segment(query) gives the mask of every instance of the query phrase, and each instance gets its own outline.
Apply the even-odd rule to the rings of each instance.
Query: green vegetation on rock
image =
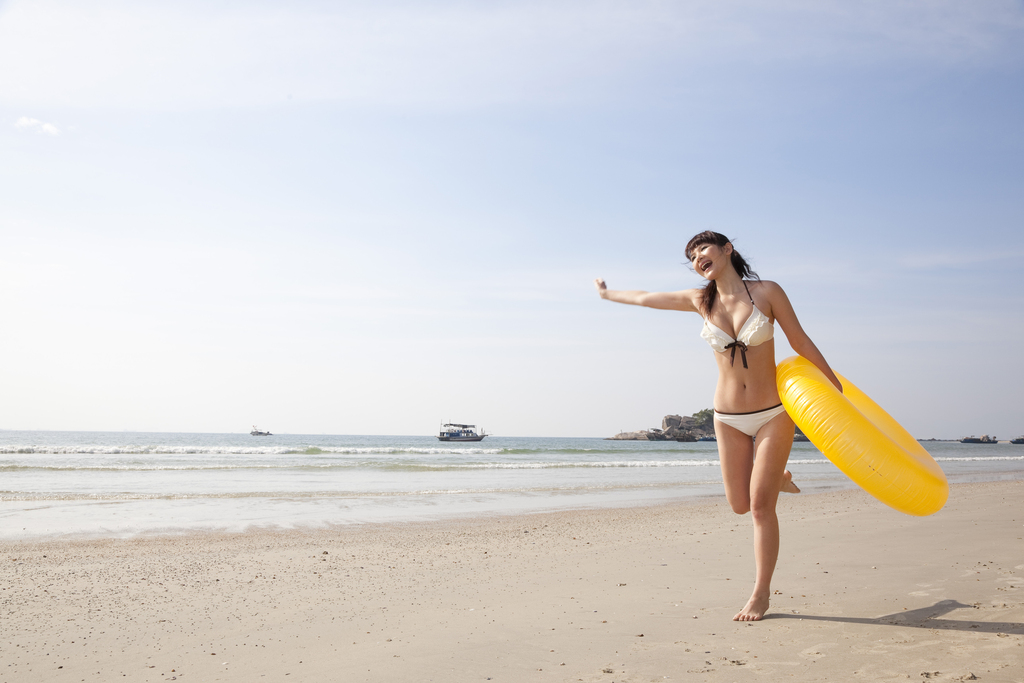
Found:
[[[697,412],[692,415],[695,421],[694,425],[699,428],[704,429],[713,429],[713,408],[707,408]]]

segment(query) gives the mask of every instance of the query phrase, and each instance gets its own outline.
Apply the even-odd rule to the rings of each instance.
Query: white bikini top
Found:
[[[745,353],[747,348],[757,346],[772,339],[774,335],[774,327],[767,316],[756,307],[745,281],[743,283],[753,308],[752,312],[744,324],[740,327],[737,338],[733,338],[706,319],[703,327],[700,336],[707,341],[715,352],[723,353],[731,348],[731,364],[734,364],[736,348],[740,349],[744,369],[748,367]]]

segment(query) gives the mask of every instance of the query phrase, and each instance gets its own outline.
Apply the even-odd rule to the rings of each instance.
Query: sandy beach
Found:
[[[1024,481],[954,485],[946,508],[930,518],[910,518],[885,507],[858,490],[784,497],[780,503],[783,543],[769,616],[755,625],[730,621],[749,595],[753,571],[750,518],[733,515],[722,500],[654,507],[579,511],[440,522],[349,526],[317,530],[0,543],[0,682],[44,681],[576,681],[610,683],[674,680],[906,681],[1024,681]]]

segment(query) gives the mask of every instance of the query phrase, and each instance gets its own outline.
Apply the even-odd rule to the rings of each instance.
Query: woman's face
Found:
[[[728,243],[722,247],[709,243],[696,246],[692,252],[691,265],[697,273],[709,280],[714,280],[726,269],[731,267],[732,244]]]

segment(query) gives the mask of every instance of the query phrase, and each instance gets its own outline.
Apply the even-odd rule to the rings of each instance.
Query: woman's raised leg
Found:
[[[750,486],[754,462],[753,438],[715,419],[714,424],[722,474],[726,496],[732,510],[738,514],[744,514],[750,510]]]

